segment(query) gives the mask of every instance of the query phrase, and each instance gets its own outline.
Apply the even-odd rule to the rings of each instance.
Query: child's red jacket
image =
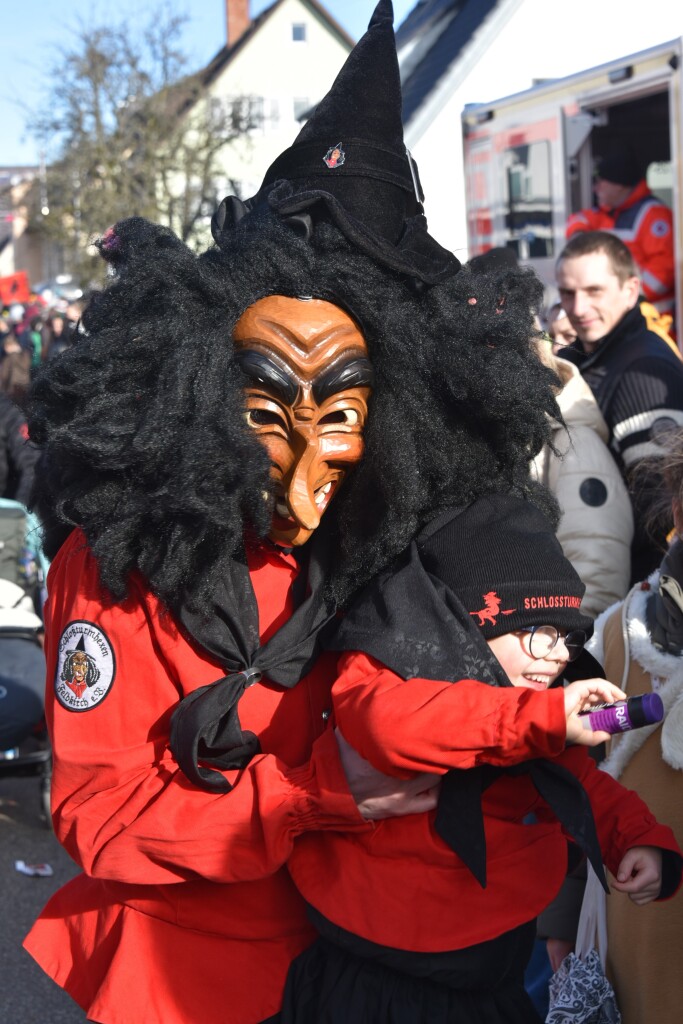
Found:
[[[317,832],[298,838],[289,869],[300,891],[325,917],[356,935],[385,946],[420,952],[457,950],[495,937],[535,917],[557,894],[567,869],[567,839],[527,775],[500,777],[483,793],[482,806],[486,837],[487,885],[484,889],[433,829],[434,814],[389,819],[376,823],[371,833]],[[497,688],[469,680],[449,683],[423,679],[404,680],[365,653],[344,654],[332,695],[337,723],[348,742],[381,771],[405,777],[415,772],[444,773],[451,768],[471,768],[479,764],[510,765],[535,757],[554,758],[578,777],[590,797],[604,861],[613,873],[628,847],[650,845],[680,853],[672,830],[657,823],[639,797],[596,768],[585,747],[564,748],[566,731],[562,689],[541,692],[516,688]],[[539,820],[526,824],[532,814]]]

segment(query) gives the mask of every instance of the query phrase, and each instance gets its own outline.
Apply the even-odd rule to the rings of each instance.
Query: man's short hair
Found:
[[[598,252],[604,252],[608,259],[612,271],[622,284],[631,277],[638,276],[634,260],[627,246],[615,235],[606,231],[587,231],[577,233],[570,238],[558,257],[557,266],[565,259],[571,259]]]

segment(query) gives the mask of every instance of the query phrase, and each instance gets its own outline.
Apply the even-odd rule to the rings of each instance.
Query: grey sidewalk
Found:
[[[37,778],[6,778],[0,770],[0,902],[3,924],[0,932],[0,1024],[84,1024],[85,1014],[41,970],[21,947],[22,939],[51,894],[78,871],[76,867],[40,819],[39,783]],[[52,878],[29,877],[15,871],[15,860],[22,860],[28,863],[49,863],[55,872]]]

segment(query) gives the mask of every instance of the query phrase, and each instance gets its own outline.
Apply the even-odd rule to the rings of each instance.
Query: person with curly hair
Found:
[[[30,431],[42,454],[34,497],[52,562],[47,609],[48,719],[54,754],[53,817],[56,834],[83,871],[52,898],[26,940],[26,948],[99,1024],[203,1024],[211,1019],[250,1024],[277,1018],[289,965],[317,936],[286,867],[297,836],[317,831],[370,832],[373,820],[434,809],[440,776],[429,772],[398,780],[337,745],[330,708],[338,657],[327,645],[340,613],[438,512],[490,492],[515,492],[554,512],[554,500],[529,480],[528,463],[548,439],[549,416],[557,415],[551,375],[528,346],[542,289],[534,274],[519,269],[474,276],[428,234],[418,172],[403,143],[392,5],[380,0],[367,31],[296,142],[274,162],[255,198],[223,200],[212,223],[216,245],[197,257],[168,230],[134,217],[116,225],[98,242],[114,280],[88,304],[76,344],[40,369],[32,389]],[[62,680],[66,660],[74,649],[87,654],[96,668],[74,692]],[[512,730],[516,703],[491,691]],[[325,161],[338,148],[344,160]]]

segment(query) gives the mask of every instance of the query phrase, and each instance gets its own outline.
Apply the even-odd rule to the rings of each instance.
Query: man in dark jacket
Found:
[[[38,455],[37,450],[28,442],[28,428],[24,414],[16,407],[6,395],[0,393],[0,497],[9,498],[27,504],[32,485],[35,467]]]
[[[594,394],[610,431],[609,444],[629,487],[634,508],[635,534],[632,549],[632,580],[644,579],[661,561],[667,529],[665,524],[652,525],[655,495],[652,472],[644,472],[643,460],[664,455],[667,431],[683,425],[683,363],[660,336],[650,331],[638,305],[640,283],[631,254],[622,242],[607,231],[581,232],[570,239],[559,257],[556,270],[560,299],[578,338],[560,354],[577,365]]]

